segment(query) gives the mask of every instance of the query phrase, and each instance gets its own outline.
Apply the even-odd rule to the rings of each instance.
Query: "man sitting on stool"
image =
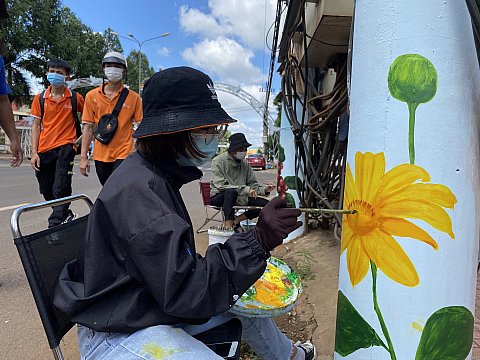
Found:
[[[225,225],[229,227],[234,227],[237,232],[241,231],[240,222],[247,219],[253,219],[259,215],[260,210],[249,210],[240,215],[235,218],[233,206],[237,205],[244,206],[265,206],[269,201],[257,195],[268,196],[275,186],[272,182],[265,186],[260,185],[256,179],[253,170],[245,158],[248,147],[252,145],[246,141],[244,133],[237,133],[230,136],[230,144],[227,152],[220,155],[213,159],[212,164],[211,197],[210,201],[211,205],[221,207],[224,213]]]

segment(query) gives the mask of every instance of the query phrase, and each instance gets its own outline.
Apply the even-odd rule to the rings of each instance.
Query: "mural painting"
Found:
[[[344,210],[356,210],[355,214],[343,215],[341,253],[345,254],[349,278],[352,288],[361,283],[370,271],[372,279],[371,299],[376,319],[382,331],[381,335],[374,330],[374,325],[364,319],[340,289],[338,296],[336,346],[334,351],[344,358],[362,348],[382,347],[392,360],[396,360],[395,341],[390,335],[389,327],[394,319],[384,318],[378,299],[377,275],[380,271],[398,285],[411,288],[423,285],[415,266],[395,237],[406,238],[418,241],[418,251],[429,251],[433,257],[444,241],[455,240],[450,214],[453,212],[457,199],[447,185],[431,182],[431,176],[425,168],[415,164],[415,118],[417,107],[433,99],[437,90],[437,71],[429,60],[419,54],[407,54],[397,57],[390,67],[388,78],[388,89],[395,99],[407,103],[409,124],[408,145],[409,163],[401,163],[387,171],[385,153],[356,152],[353,173],[351,165],[347,164],[345,185]],[[422,333],[415,356],[415,360],[431,360],[438,359],[463,360],[467,358],[472,347],[474,317],[465,306],[448,306],[440,309],[431,314],[424,314],[428,319],[423,328],[417,323],[417,327]],[[445,239],[435,239],[428,232],[418,225],[419,221],[424,222],[445,235]]]

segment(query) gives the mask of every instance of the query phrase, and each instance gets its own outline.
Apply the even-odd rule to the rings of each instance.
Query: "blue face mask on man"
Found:
[[[48,73],[47,75],[47,79],[50,84],[54,87],[60,87],[64,85],[65,83],[65,75],[60,74],[56,73]]]
[[[177,163],[182,166],[193,166],[198,167],[202,165],[212,158],[216,153],[218,146],[218,134],[209,134],[191,133],[190,136],[195,146],[198,150],[207,156],[203,158],[192,158],[181,155],[177,158]]]

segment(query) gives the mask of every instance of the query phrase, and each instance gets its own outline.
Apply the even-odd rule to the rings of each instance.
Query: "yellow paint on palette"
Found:
[[[153,343],[148,343],[143,346],[142,351],[144,353],[154,358],[159,360],[164,359],[169,356],[174,354],[177,353],[183,352],[183,350],[177,349],[167,349],[162,347],[157,344]]]
[[[282,280],[285,276],[278,268],[269,263],[267,265],[267,271],[266,271],[263,279],[259,279],[255,284],[256,292],[256,300],[260,303],[276,307],[280,307],[284,305],[282,299],[286,294],[286,288],[284,283]]]

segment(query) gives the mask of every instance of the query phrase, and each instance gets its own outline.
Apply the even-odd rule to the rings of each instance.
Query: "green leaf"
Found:
[[[289,189],[291,189],[303,191],[303,187],[302,183],[299,178],[297,178],[294,176],[286,176],[285,178],[284,176],[284,181],[287,185]]]
[[[295,200],[294,200],[293,196],[289,193],[287,192],[285,195],[285,199],[287,204],[291,204],[291,206],[295,208],[296,206]]]
[[[285,160],[285,154],[284,149],[279,143],[279,160],[280,162],[284,162]]]
[[[474,318],[471,312],[466,308],[462,306],[453,306],[440,309],[430,316],[423,331],[417,351],[415,360],[462,360],[466,359],[472,347],[473,340]]]
[[[335,347],[335,351],[343,357],[347,356],[362,348],[369,348],[375,346],[379,346],[386,347],[375,331],[364,319],[358,312],[347,298],[342,291],[338,291],[337,317]]]

